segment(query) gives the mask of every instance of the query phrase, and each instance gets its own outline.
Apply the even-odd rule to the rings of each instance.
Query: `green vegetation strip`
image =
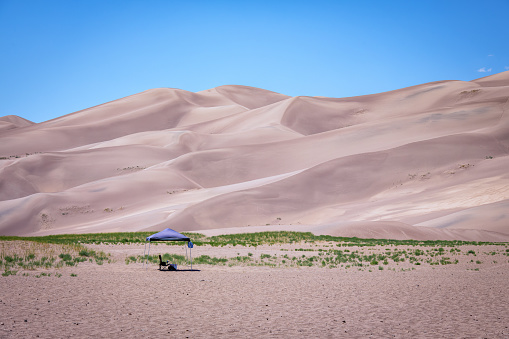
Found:
[[[3,249],[0,253],[0,268],[4,269],[2,276],[16,275],[18,270],[31,271],[41,268],[43,269],[60,268],[66,266],[77,266],[79,263],[87,261],[102,265],[104,261],[109,261],[109,255],[101,251],[96,251],[83,248],[76,253],[76,248],[68,249],[65,248],[59,249],[67,252],[62,252],[57,255],[54,251],[48,251],[46,253],[39,248],[30,248],[32,249],[25,250],[23,254],[13,253],[6,253]],[[70,253],[74,252],[74,256]]]
[[[188,236],[196,246],[206,245],[215,246],[237,245],[244,246],[254,246],[278,244],[290,244],[303,242],[307,243],[324,242],[334,242],[341,246],[347,247],[354,246],[401,245],[414,246],[426,246],[433,247],[437,246],[446,247],[453,247],[463,245],[507,245],[507,243],[489,242],[448,241],[440,240],[425,241],[411,240],[371,239],[364,239],[352,237],[337,237],[325,235],[314,235],[309,232],[297,232],[280,231],[276,232],[266,232],[235,234],[208,237],[202,234],[183,232],[184,235]],[[117,244],[144,243],[146,238],[155,232],[124,232],[120,233],[101,233],[79,234],[70,234],[52,235],[40,237],[28,237],[0,236],[0,241],[9,241],[19,240],[55,244]],[[181,242],[164,242],[168,245],[185,245]]]
[[[471,258],[481,254],[493,256],[497,255],[496,259],[506,261],[502,256],[509,256],[508,243],[449,241],[434,241],[367,239],[325,236],[316,236],[309,232],[287,232],[283,231],[225,235],[209,237],[198,233],[184,233],[198,246],[230,246],[255,247],[263,245],[290,244],[308,244],[301,248],[289,249],[281,248],[282,253],[278,255],[262,253],[256,258],[251,252],[246,256],[239,256],[228,258],[220,258],[203,255],[193,258],[194,264],[212,265],[290,267],[309,266],[332,268],[341,267],[346,269],[351,268],[384,270],[384,268],[395,270],[395,266],[402,264],[401,270],[406,270],[415,265],[445,265],[456,264],[466,256],[471,264],[480,265],[482,261]],[[105,261],[110,262],[110,255],[103,252],[99,252],[86,248],[84,244],[120,244],[143,243],[152,232],[70,234],[35,237],[22,237],[0,236],[0,266],[4,271],[3,276],[15,275],[18,270],[28,271],[40,268],[44,269],[78,265],[78,263],[88,261],[101,265]],[[165,253],[162,260],[181,265],[189,264],[183,255]],[[466,245],[475,246],[492,245],[501,246],[496,251],[482,252],[482,246],[477,251],[470,248],[462,250],[457,247]],[[125,257],[125,264],[142,262],[145,258],[141,255]],[[159,263],[158,255],[152,255],[148,258],[151,263]],[[174,245],[186,245],[182,242],[166,242],[157,244]],[[294,252],[307,253],[298,255]]]
[[[313,249],[312,255],[301,254],[297,255],[281,254],[271,254],[263,253],[257,258],[250,252],[247,256],[225,257],[211,257],[207,255],[203,255],[193,258],[194,264],[229,266],[259,266],[282,267],[300,267],[304,266],[311,267],[334,268],[356,268],[360,270],[370,270],[374,267],[379,270],[396,270],[396,266],[403,265],[398,268],[403,271],[413,269],[413,266],[428,265],[445,265],[458,264],[461,258],[464,262],[470,255],[477,256],[476,252],[472,250],[463,252],[458,248],[451,248],[447,250],[443,247],[425,248],[410,248],[400,249],[395,247],[385,249],[379,248],[377,253],[371,253],[372,249],[346,249],[340,250],[332,248],[322,249],[323,248]],[[164,253],[161,260],[180,265],[185,265],[189,264],[183,255]],[[125,262],[126,264],[143,262],[146,258],[141,255],[126,257]],[[501,248],[498,252],[483,253],[487,255],[509,255],[509,249]],[[148,262],[155,264],[159,263],[159,255],[149,255]],[[292,252],[312,252],[307,249],[296,249]],[[477,259],[474,264],[482,264]],[[470,263],[474,263],[474,259],[470,259]],[[283,253],[287,251],[282,248]]]

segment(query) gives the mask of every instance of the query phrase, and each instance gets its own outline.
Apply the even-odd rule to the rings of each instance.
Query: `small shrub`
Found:
[[[451,263],[450,258],[446,257],[442,257],[444,258],[440,259],[440,263],[441,265],[445,265],[452,264],[452,261]]]
[[[84,249],[79,252],[80,257],[81,256],[87,257],[94,256],[92,255],[96,252],[92,250],[90,250],[90,251],[86,249]]]
[[[2,276],[3,276],[16,275],[17,271],[6,270],[3,274],[2,272]]]
[[[66,254],[63,253],[59,254],[59,258],[60,258],[64,261],[70,261],[72,260],[72,256],[70,254]]]
[[[193,259],[193,262],[196,264],[207,264],[211,265],[224,264],[229,260],[225,258],[221,258],[211,257],[207,255],[203,255]]]

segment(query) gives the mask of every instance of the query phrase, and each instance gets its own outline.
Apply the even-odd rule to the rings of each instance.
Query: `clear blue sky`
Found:
[[[412,1],[297,1],[223,1],[219,0],[197,1],[187,0],[171,1],[86,0],[44,1],[0,0],[0,115],[18,115],[35,122],[43,121],[152,88],[161,87],[179,88],[193,92],[228,84],[253,86],[291,95],[342,97],[376,93],[438,80],[469,80],[509,70],[509,1]]]

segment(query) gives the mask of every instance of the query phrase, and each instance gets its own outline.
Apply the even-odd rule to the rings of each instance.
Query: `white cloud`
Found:
[[[509,70],[509,66],[505,66],[505,69],[508,70]]]
[[[492,68],[488,68],[488,69],[485,67],[483,67],[478,70],[476,71],[481,72],[491,72],[492,70]]]
[[[488,56],[488,57],[492,57],[495,56],[491,54],[489,55]]]

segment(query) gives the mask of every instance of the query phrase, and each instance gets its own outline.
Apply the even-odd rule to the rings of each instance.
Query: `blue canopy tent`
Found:
[[[150,248],[151,242],[158,241],[184,241],[188,242],[186,249],[186,258],[187,256],[187,249],[189,246],[190,250],[191,268],[192,270],[192,259],[191,250],[193,246],[192,242],[191,242],[190,238],[170,228],[167,228],[164,230],[154,234],[147,237],[144,250],[144,256],[146,260],[147,268],[148,270],[148,257],[150,252]],[[146,246],[147,241],[149,244],[148,252],[146,258],[145,256]]]

